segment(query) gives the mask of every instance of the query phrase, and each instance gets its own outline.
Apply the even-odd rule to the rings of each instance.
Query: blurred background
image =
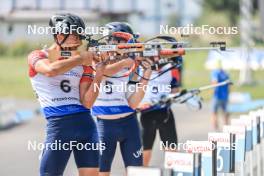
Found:
[[[87,26],[102,26],[109,21],[126,21],[130,23],[135,31],[139,33],[143,40],[160,34],[160,25],[168,25],[172,27],[178,27],[190,24],[196,26],[209,25],[215,27],[223,26],[230,27],[234,26],[238,27],[238,34],[232,35],[215,34],[178,36],[178,40],[188,41],[193,47],[208,46],[210,41],[226,41],[230,51],[220,54],[212,51],[190,52],[184,56],[183,83],[183,88],[193,88],[210,84],[210,73],[216,59],[220,58],[224,68],[230,75],[234,83],[231,89],[229,111],[234,115],[248,111],[264,105],[264,0],[258,0],[146,0],[142,1],[138,0],[31,0],[0,0],[0,175],[6,176],[21,173],[20,175],[37,175],[38,165],[38,151],[30,152],[26,149],[28,140],[44,141],[45,120],[38,113],[39,105],[34,96],[28,76],[27,56],[32,50],[39,49],[52,43],[52,36],[44,35],[27,35],[28,25],[48,26],[48,20],[52,14],[60,12],[71,12],[83,17]],[[181,140],[189,138],[201,138],[211,129],[208,120],[210,113],[210,99],[212,95],[212,91],[202,93],[204,100],[204,110],[197,112],[190,112],[184,107],[176,105],[174,110],[177,115],[177,123]],[[115,160],[114,175],[120,173],[119,169],[120,155]],[[76,172],[75,165],[71,163],[66,173],[70,175]],[[186,132],[184,127],[192,121],[195,125],[190,131]],[[161,161],[157,154],[152,161],[154,165],[160,165]]]

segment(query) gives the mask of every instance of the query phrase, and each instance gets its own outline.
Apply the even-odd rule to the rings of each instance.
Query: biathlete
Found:
[[[174,117],[173,113],[170,106],[161,107],[157,105],[151,106],[152,102],[158,102],[163,96],[167,97],[166,96],[171,93],[176,93],[179,91],[180,83],[180,71],[179,67],[174,67],[169,63],[158,67],[158,69],[153,71],[152,72],[148,85],[148,88],[143,99],[138,108],[140,109],[141,113],[140,119],[142,127],[143,149],[143,156],[144,166],[148,166],[150,161],[151,157],[152,150],[156,135],[158,129],[161,141],[165,146],[170,146],[173,142],[176,146],[178,143],[176,128]],[[165,36],[167,37],[161,37],[161,39],[171,42],[178,42],[172,37]],[[170,59],[176,59],[180,62],[182,60],[181,56]],[[157,57],[153,58],[157,61],[160,59]],[[169,150],[168,148],[164,150]]]
[[[90,113],[90,108],[98,95],[98,91],[94,89],[94,85],[99,85],[103,77],[103,72],[105,68],[104,64],[100,64],[96,67],[97,73],[94,78],[92,68],[84,65],[91,65],[92,59],[95,57],[93,53],[87,52],[76,53],[77,48],[82,44],[81,40],[83,36],[77,32],[63,31],[55,31],[54,36],[55,43],[51,48],[43,50],[35,50],[28,56],[29,72],[30,79],[47,121],[45,147],[41,156],[40,171],[40,176],[62,176],[70,156],[73,151],[75,160],[80,176],[94,176],[98,175],[98,158],[99,150],[90,150],[85,147],[83,148],[76,147],[82,145],[99,145],[96,125]],[[66,13],[68,14],[58,14],[51,17],[49,24],[52,27],[64,27],[67,31],[72,25],[72,29],[80,28],[85,29],[84,21],[79,17],[75,15]],[[61,51],[75,54],[66,58],[61,56]],[[53,144],[57,144],[57,148],[53,148]]]
[[[99,160],[99,176],[109,176],[113,159],[114,158],[117,144],[119,143],[125,167],[132,166],[143,166],[142,153],[142,148],[140,130],[135,111],[136,108],[144,96],[144,90],[140,88],[135,92],[128,96],[125,89],[129,80],[128,71],[134,66],[136,58],[129,58],[125,59],[131,62],[124,65],[116,63],[120,65],[119,69],[116,69],[116,73],[106,76],[102,82],[101,88],[104,88],[99,94],[97,99],[92,108],[92,114],[97,117],[99,138],[100,142],[105,145],[105,149],[100,151]],[[111,36],[111,33],[116,32],[123,32],[132,36],[135,36],[130,26],[126,23],[117,22],[113,22],[106,25],[110,34],[107,40],[108,44],[115,44],[133,42],[134,39],[129,39],[125,37],[117,37]],[[149,60],[141,61],[141,63],[145,67],[144,74],[143,72],[145,78],[149,78],[151,74],[151,66],[152,62]],[[140,80],[141,87],[148,84],[146,79]]]

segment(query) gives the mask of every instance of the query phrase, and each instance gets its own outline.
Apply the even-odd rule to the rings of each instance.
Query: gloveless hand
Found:
[[[151,66],[153,65],[153,61],[151,59],[147,58],[141,62],[141,65],[144,69],[144,77],[149,78],[151,75],[152,71]]]
[[[151,70],[151,66],[153,65],[153,61],[151,59],[147,58],[142,61],[141,62],[141,66],[146,70]]]

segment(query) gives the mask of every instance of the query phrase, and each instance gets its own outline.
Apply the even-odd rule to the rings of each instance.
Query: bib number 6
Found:
[[[106,94],[112,94],[113,93],[112,86],[114,84],[110,81],[105,81],[105,85],[106,91],[105,90]]]
[[[62,80],[60,84],[60,87],[63,92],[68,93],[71,91],[70,82],[69,80]]]

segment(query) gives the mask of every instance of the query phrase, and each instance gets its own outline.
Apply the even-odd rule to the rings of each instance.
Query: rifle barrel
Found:
[[[202,91],[210,89],[221,86],[229,84],[231,84],[231,81],[229,80],[228,80],[215,84],[209,85],[198,88],[199,91]]]
[[[207,50],[218,50],[221,48],[217,47],[197,47],[193,48],[182,48],[186,51],[194,51]]]

